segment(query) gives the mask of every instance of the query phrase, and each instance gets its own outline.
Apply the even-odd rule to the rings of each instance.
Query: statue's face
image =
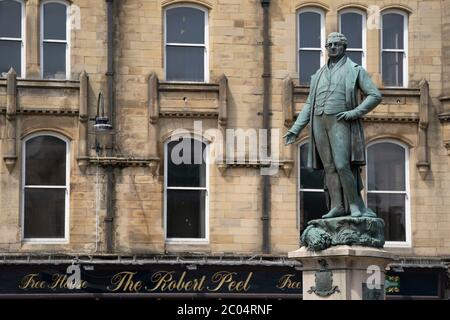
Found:
[[[341,57],[345,52],[345,45],[337,38],[331,38],[327,39],[326,47],[328,54],[329,58],[334,58]]]

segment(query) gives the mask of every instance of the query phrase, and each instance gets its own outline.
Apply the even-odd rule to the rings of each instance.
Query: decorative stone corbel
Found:
[[[288,77],[284,79],[283,84],[282,104],[284,119],[284,127],[289,128],[294,124],[294,108],[293,91],[293,87],[294,89],[292,78]],[[286,147],[287,151],[287,159],[283,161],[282,169],[287,177],[290,177],[294,162],[293,159],[293,147],[294,146],[290,145]]]
[[[87,74],[84,70],[80,76],[80,82],[79,105],[79,122],[78,145],[78,153],[77,162],[81,172],[84,174],[89,163],[88,144],[88,103],[89,99],[88,94],[88,87],[89,79]]]
[[[12,67],[7,74],[7,101],[6,120],[6,154],[3,158],[6,166],[9,172],[11,173],[14,167],[17,160],[16,144],[17,136],[16,125],[17,103],[17,80],[16,82],[17,75],[14,69]]]
[[[148,131],[149,137],[149,158],[151,159],[149,165],[152,175],[157,175],[157,170],[160,160],[158,153],[158,147],[157,143],[159,134],[159,126],[158,122],[159,120],[160,108],[158,94],[158,78],[155,73],[151,73],[148,80],[148,101],[149,123]]]
[[[227,124],[228,116],[227,118],[228,112],[228,81],[226,76],[222,75],[219,80],[219,96],[218,125],[223,141],[223,157],[220,161],[224,161],[227,159],[226,152],[226,132]],[[226,173],[227,166],[224,162],[217,164],[218,169],[223,177]]]
[[[420,89],[419,122],[418,134],[419,138],[418,140],[417,157],[417,161],[416,165],[418,169],[420,175],[422,179],[425,179],[430,169],[430,165],[428,147],[428,143],[427,139],[428,135],[429,115],[429,89],[428,82],[424,79],[419,83]]]
[[[294,161],[292,160],[285,160],[282,166],[282,169],[286,176],[289,178],[293,168]]]

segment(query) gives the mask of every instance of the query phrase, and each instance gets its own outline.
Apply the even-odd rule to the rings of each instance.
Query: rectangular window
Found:
[[[407,60],[408,36],[407,19],[406,14],[397,12],[389,12],[382,14],[382,39],[381,44],[382,50],[381,54],[382,80],[384,86],[393,87],[402,87],[407,86]]]
[[[378,142],[371,145],[367,148],[367,201],[368,205],[385,223],[385,237],[386,243],[395,245],[402,244],[410,245],[410,234],[409,200],[407,184],[407,157],[406,148],[396,143],[388,142]]]
[[[208,81],[208,76],[207,41],[207,11],[194,7],[182,6],[184,7],[174,7],[170,8],[165,11],[165,76],[166,80],[171,81],[203,82]]]
[[[18,76],[22,77],[25,70],[24,51],[24,7],[22,2],[14,0],[1,0],[0,3],[0,77],[6,77],[6,74],[12,67]]]
[[[67,217],[69,189],[68,176],[68,146],[67,142],[53,135],[39,135],[28,139],[24,143],[23,184],[23,238],[28,241],[46,242],[65,241],[68,237],[68,221]]]
[[[207,184],[207,166],[203,156],[207,145],[199,140],[184,138],[176,141],[171,141],[166,144],[165,160],[165,213],[166,239],[173,241],[189,241],[208,240],[207,213],[208,215],[207,201],[208,193]]]
[[[70,77],[69,66],[69,28],[69,6],[58,2],[44,2],[42,6],[41,15],[41,35],[42,39],[41,46],[41,53],[42,75],[44,79],[67,79]]]
[[[366,31],[366,19],[365,14],[357,10],[345,10],[339,14],[340,20],[340,32],[344,34],[347,38],[348,44],[346,51],[347,56],[353,61],[358,64],[364,67],[366,66],[365,59],[365,53],[366,39],[365,35]]]
[[[312,220],[319,219],[328,212],[325,196],[324,187],[324,170],[314,170],[307,167],[308,147],[309,143],[305,143],[299,146],[299,166],[300,164],[299,173],[299,203],[301,227],[302,232],[308,222]]]
[[[307,9],[299,12],[298,17],[298,56],[299,78],[300,84],[305,85],[309,85],[311,77],[324,63],[324,56],[323,51],[325,38],[324,31],[325,33],[323,12],[315,9]]]

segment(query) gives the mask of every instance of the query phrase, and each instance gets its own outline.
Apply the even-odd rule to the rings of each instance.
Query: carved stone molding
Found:
[[[98,165],[103,167],[110,166],[121,168],[128,167],[148,167],[152,169],[152,174],[154,175],[156,174],[156,170],[161,159],[156,157],[154,158],[136,158],[114,157],[88,157],[90,164]]]
[[[16,122],[17,106],[17,75],[14,69],[12,67],[7,74],[6,107],[6,139],[6,155],[3,156],[3,159],[8,170],[11,173],[15,166],[17,159],[16,140],[17,142],[17,126]]]
[[[89,79],[87,73],[83,72],[80,76],[80,81],[79,104],[79,114],[78,151],[77,163],[82,173],[84,174],[89,163],[88,158],[89,153],[88,152],[88,105],[89,101],[88,90]]]

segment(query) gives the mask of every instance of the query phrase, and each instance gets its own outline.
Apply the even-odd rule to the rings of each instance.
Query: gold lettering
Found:
[[[159,271],[152,274],[151,280],[154,284],[153,288],[148,289],[146,286],[144,290],[151,291],[155,291],[159,289],[161,292],[168,291],[200,291],[204,289],[204,283],[206,278],[207,277],[203,276],[199,279],[196,278],[191,280],[186,281],[186,277],[187,273],[185,270],[178,279],[178,280],[174,277],[175,271]]]
[[[52,276],[52,284],[50,285],[49,286],[50,289],[63,288],[67,288],[67,277],[66,275],[62,275],[57,273]]]
[[[173,275],[174,271],[160,271],[155,273],[154,273],[151,278],[152,282],[156,283],[154,287],[151,289],[147,289],[147,291],[156,291],[160,287],[161,291],[165,291],[166,287],[166,283],[171,281],[173,278],[172,273]]]
[[[250,286],[249,282],[252,277],[253,273],[251,271],[248,275],[245,281],[235,281],[233,277],[238,273],[234,272],[220,271],[215,273],[212,277],[212,282],[217,283],[216,287],[212,289],[207,287],[208,290],[214,292],[219,290],[225,285],[227,285],[228,291],[233,291],[240,292],[249,290]]]
[[[41,289],[45,288],[46,284],[46,282],[44,281],[39,281],[37,278],[39,274],[28,274],[23,278],[19,286],[20,289],[25,289],[23,290],[32,289]]]
[[[112,277],[111,282],[115,287],[111,288],[107,285],[107,290],[111,291],[115,291],[122,290],[120,291],[139,292],[142,287],[142,281],[134,281],[133,279],[134,275],[138,272],[129,272],[126,271],[118,273]]]
[[[296,275],[292,274],[284,274],[280,279],[276,287],[280,289],[286,289],[284,288],[291,289],[301,289],[302,287],[301,281],[293,281],[292,278]]]

